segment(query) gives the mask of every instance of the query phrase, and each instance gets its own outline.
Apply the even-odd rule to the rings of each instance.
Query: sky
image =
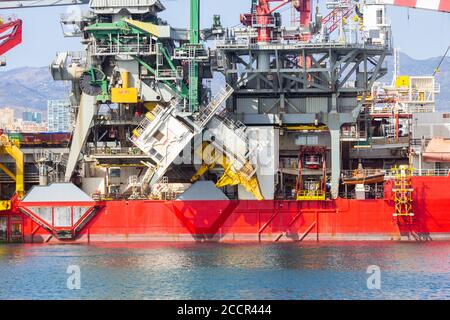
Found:
[[[8,64],[7,69],[26,66],[39,67],[48,66],[59,51],[80,51],[81,47],[79,38],[64,38],[59,20],[61,15],[75,9],[71,7],[56,7],[54,8],[42,8],[11,10],[6,10],[0,13],[4,18],[13,15],[24,20],[24,32],[23,43],[5,55]],[[388,13],[392,24],[395,46],[405,53],[416,59],[424,59],[443,55],[450,42],[450,14],[403,8],[390,7]],[[202,27],[208,27],[212,25],[212,18],[214,14],[221,14],[223,26],[234,26],[239,24],[239,14],[249,12],[251,0],[202,0],[201,5],[201,11]],[[189,22],[189,0],[162,0],[167,9],[160,16],[175,27],[187,27]],[[326,0],[314,0],[323,6]],[[87,11],[89,6],[81,6],[81,10]]]

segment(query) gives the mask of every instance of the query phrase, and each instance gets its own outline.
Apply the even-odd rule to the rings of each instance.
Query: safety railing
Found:
[[[112,113],[105,114],[101,114],[94,117],[95,121],[102,122],[100,121],[113,122],[119,122],[121,123],[126,122],[130,122],[134,123],[143,121],[142,120],[142,115],[130,114],[132,113],[121,114],[114,112],[110,112]]]
[[[415,176],[449,176],[450,170],[448,169],[415,169],[412,171],[412,175]]]
[[[300,201],[321,201],[326,200],[326,192],[321,190],[300,190],[297,194],[297,200]]]
[[[295,48],[296,49],[349,49],[347,48],[356,49],[361,49],[378,50],[386,48],[386,45],[380,44],[356,43],[343,43],[331,41],[327,42],[315,43],[294,41],[290,41],[292,37],[283,38],[285,37],[272,38],[270,43],[260,43],[255,37],[255,33],[251,32],[247,32],[246,36],[241,35],[240,37],[232,38],[225,38],[216,40],[216,47],[219,49],[244,49],[251,48],[260,49],[279,50]]]
[[[173,59],[178,60],[182,60],[199,61],[209,59],[209,52],[205,50],[204,46],[201,44],[188,44],[184,46],[179,48],[176,48],[173,53]]]
[[[431,113],[435,111],[435,107],[434,104],[428,105],[411,105],[407,103],[414,103],[412,102],[407,102],[396,105],[384,106],[371,106],[369,109],[370,114],[375,115],[385,114],[386,115],[394,115],[394,109],[396,109],[395,112],[399,114],[404,114],[427,113]]]
[[[409,106],[407,110],[408,113],[431,113],[435,112],[435,107],[434,105],[430,106],[425,106],[419,105],[421,106]]]
[[[341,141],[356,141],[367,140],[368,136],[367,137],[367,132],[363,131],[355,130],[357,131],[349,130],[350,131],[344,130],[346,131],[341,131]]]
[[[135,135],[135,136],[139,137],[153,122],[163,111],[165,109],[159,105],[157,105],[156,108],[146,114],[145,117],[134,131]],[[178,100],[177,102],[172,102],[172,104],[178,104]]]
[[[91,55],[98,56],[106,56],[122,54],[133,55],[157,55],[157,49],[156,44],[134,44],[130,45],[116,44],[110,44],[102,45],[95,42],[89,46],[89,51]]]
[[[415,169],[411,171],[411,175],[414,176],[438,176],[443,177],[450,176],[450,169]],[[391,173],[393,172],[387,171],[385,175],[386,179],[391,179],[395,177],[395,175]]]
[[[248,139],[246,132],[247,127],[242,122],[237,120],[235,121],[225,116],[220,114],[218,116],[222,123],[228,128],[233,131],[240,138],[247,143]]]
[[[90,7],[94,9],[101,8],[101,9],[106,8],[117,8],[138,7],[142,7],[147,9],[157,5],[155,5],[156,0],[91,0],[90,5]]]
[[[38,183],[39,181],[39,174],[37,173],[25,173],[24,177],[24,181],[27,183]],[[0,172],[0,183],[6,183],[11,184],[16,182],[10,178],[7,174],[1,171]]]
[[[361,176],[368,177],[380,174],[386,174],[386,170],[374,169],[366,169],[358,170],[360,169],[357,169],[353,170],[342,170],[341,173],[341,177],[344,179],[355,178],[353,177]]]
[[[427,146],[431,139],[411,139],[410,142],[410,146],[413,147],[418,147]]]
[[[219,91],[210,102],[200,113],[196,119],[196,121],[202,128],[206,125],[216,113],[220,112],[222,110],[219,110],[221,106],[232,94],[234,90],[229,84],[226,84],[225,87],[221,88]]]
[[[160,69],[158,70],[156,79],[159,80],[171,80],[182,79],[183,77],[183,69],[181,68],[177,68],[176,70],[168,69]]]
[[[143,156],[145,155],[139,148],[135,147],[96,147],[98,148],[93,147],[88,150],[89,155],[94,156]]]
[[[251,15],[251,26],[254,27],[263,27],[261,28],[268,27],[274,27],[276,22],[273,16],[271,15],[262,15],[255,14]]]

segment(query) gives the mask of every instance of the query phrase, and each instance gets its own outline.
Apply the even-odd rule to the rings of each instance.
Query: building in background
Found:
[[[1,117],[0,118],[0,128],[4,129],[5,130],[10,131],[14,129],[14,109],[6,107],[1,109],[0,110]]]
[[[22,120],[25,121],[30,122],[41,123],[42,121],[42,113],[36,112],[26,111],[22,113]]]
[[[42,114],[37,112],[22,112],[22,118],[16,118],[14,109],[6,107],[0,109],[0,128],[9,132],[33,133],[40,132],[47,132],[47,123],[44,121],[42,121]]]
[[[33,121],[25,121],[22,119],[15,119],[15,132],[28,133],[38,133],[47,132],[47,122],[43,121],[39,122],[40,123]]]
[[[48,132],[71,132],[73,128],[73,121],[71,109],[71,105],[69,100],[49,100],[48,103],[47,115],[48,119]]]

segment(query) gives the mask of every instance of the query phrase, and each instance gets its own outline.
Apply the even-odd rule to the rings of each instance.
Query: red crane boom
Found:
[[[0,56],[4,54],[21,43],[22,41],[22,20],[18,19],[17,20],[13,20],[5,23],[0,21]]]

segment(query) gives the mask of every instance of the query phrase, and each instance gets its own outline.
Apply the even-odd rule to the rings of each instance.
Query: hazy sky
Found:
[[[67,12],[67,7],[58,7],[56,8],[26,9],[1,12],[4,17],[14,15],[24,20],[24,40],[22,45],[14,49],[6,55],[8,65],[8,69],[23,66],[48,66],[58,51],[76,51],[81,49],[78,38],[64,38],[59,21],[60,14]],[[393,27],[395,46],[414,58],[422,59],[442,55],[450,42],[450,14],[402,8],[390,7],[389,14]],[[249,11],[251,0],[203,0],[201,4],[202,12],[202,25],[206,27],[212,25],[212,14],[221,14],[223,26],[233,26],[239,24],[239,15]],[[162,0],[168,9],[161,16],[176,27],[187,27],[189,18],[189,0]],[[314,0],[323,5],[327,0]],[[82,6],[82,10],[87,10],[88,6]]]

